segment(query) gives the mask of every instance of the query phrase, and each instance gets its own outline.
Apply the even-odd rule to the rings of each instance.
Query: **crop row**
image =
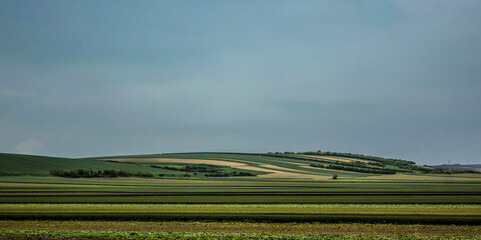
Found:
[[[231,203],[253,204],[258,203],[263,203],[267,204],[274,203],[303,203],[307,204],[320,203],[340,203],[391,204],[399,203],[408,204],[418,204],[422,203],[431,204],[481,204],[481,195],[400,195],[402,194],[394,195],[387,194],[381,195],[365,195],[361,194],[355,195],[286,195],[248,195],[234,194],[226,196],[218,195],[205,195],[191,194],[166,196],[146,195],[111,195],[107,194],[101,195],[91,195],[71,196],[51,194],[52,195],[35,196],[37,195],[18,196],[0,195],[0,203],[212,203],[216,204]]]
[[[53,239],[127,239],[164,239],[207,240],[216,239],[223,240],[238,239],[242,240],[246,239],[253,240],[294,240],[301,239],[305,240],[312,239],[318,239],[361,240],[376,240],[380,239],[395,240],[441,240],[448,239],[461,240],[481,239],[480,237],[436,237],[412,236],[358,235],[326,234],[268,234],[246,233],[207,233],[169,232],[133,232],[111,231],[63,231],[41,230],[0,230],[0,237],[11,239],[17,238],[30,239],[40,239],[44,238]]]

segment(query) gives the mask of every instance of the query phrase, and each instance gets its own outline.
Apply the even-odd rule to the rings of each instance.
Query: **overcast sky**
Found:
[[[257,1],[195,1],[36,1],[0,0],[0,152],[8,152],[70,157],[173,152],[214,151],[253,152],[319,150],[357,153],[412,160],[422,164],[463,163],[481,163],[481,0],[393,1]]]

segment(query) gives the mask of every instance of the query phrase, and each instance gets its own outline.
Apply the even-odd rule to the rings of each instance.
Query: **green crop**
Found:
[[[39,239],[43,238],[62,239],[71,238],[94,239],[174,239],[195,240],[199,239],[204,240],[211,240],[215,239],[224,240],[237,239],[244,240],[293,240],[324,239],[355,240],[391,240],[445,240],[443,239],[462,240],[481,239],[480,237],[440,237],[434,236],[430,237],[420,236],[395,236],[373,235],[354,235],[332,234],[268,234],[246,233],[204,233],[168,232],[136,232],[102,231],[63,231],[41,230],[0,230],[0,237],[9,238],[16,238]]]

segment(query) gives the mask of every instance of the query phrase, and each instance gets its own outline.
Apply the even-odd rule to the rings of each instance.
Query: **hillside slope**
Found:
[[[81,159],[63,158],[42,156],[0,153],[0,175],[49,175],[51,170],[60,169],[86,169],[99,170],[114,169],[118,170],[141,171],[152,170],[148,167],[138,165],[113,163],[115,162],[98,161],[90,159]]]

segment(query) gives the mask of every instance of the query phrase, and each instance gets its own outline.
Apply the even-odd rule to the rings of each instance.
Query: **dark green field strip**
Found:
[[[0,189],[10,186],[14,183],[22,184],[29,188],[44,184],[52,187],[65,186],[72,187],[73,185],[86,186],[132,187],[153,188],[172,186],[176,187],[189,186],[203,187],[214,186],[222,186],[235,188],[239,186],[260,187],[292,187],[292,189],[308,187],[324,187],[350,189],[348,188],[364,189],[368,188],[375,189],[383,188],[390,189],[402,189],[423,188],[427,191],[434,188],[444,189],[448,190],[457,188],[462,189],[474,189],[481,192],[481,178],[473,178],[461,181],[457,180],[448,181],[449,177],[442,181],[416,180],[409,181],[401,180],[370,180],[366,181],[362,180],[313,181],[282,180],[257,177],[235,178],[218,178],[202,179],[207,181],[197,181],[190,179],[180,181],[172,179],[171,180],[151,179],[148,181],[140,181],[134,178],[100,179],[81,179],[46,177],[17,177],[3,177],[0,177]],[[32,184],[27,186],[24,184]]]
[[[108,186],[91,188],[87,187],[73,187],[51,188],[46,187],[38,188],[17,188],[1,189],[0,196],[8,194],[22,193],[41,194],[82,193],[134,193],[143,194],[182,193],[192,194],[201,193],[223,193],[227,194],[232,193],[251,194],[268,193],[319,194],[409,194],[427,194],[466,195],[481,194],[477,188],[446,188],[446,189],[434,187],[427,189],[422,187],[402,188],[397,188],[394,186],[391,188],[384,187],[374,188],[350,188],[334,187],[330,188],[326,187],[289,187],[275,186],[271,187],[259,186],[232,187],[220,186],[202,186],[196,187],[174,186],[150,187],[109,187]]]
[[[464,224],[475,225],[481,224],[481,216],[449,215],[426,215],[404,214],[393,214],[389,215],[377,214],[299,214],[291,213],[287,214],[275,213],[263,213],[259,214],[251,213],[204,213],[147,213],[93,213],[7,213],[9,214],[0,213],[0,219],[7,220],[106,220],[129,221],[201,221],[205,220],[212,221],[246,221],[273,222],[346,222],[369,223],[398,223],[421,224],[456,224],[460,225]]]
[[[139,182],[135,179],[125,178],[120,178],[111,180],[95,179],[76,179],[54,178],[43,178],[39,177],[28,179],[20,177],[7,177],[0,180],[0,190],[16,188],[32,189],[41,188],[45,189],[68,188],[76,188],[83,187],[95,189],[99,187],[114,188],[123,188],[128,187],[132,189],[143,189],[147,188],[151,189],[171,187],[199,187],[232,188],[232,189],[245,187],[258,188],[266,187],[279,188],[290,188],[294,190],[300,188],[306,189],[313,188],[346,189],[350,190],[355,189],[394,189],[399,190],[422,189],[428,191],[432,189],[439,189],[447,191],[455,190],[458,191],[477,191],[481,192],[481,182],[466,182],[452,181],[432,182],[418,181],[414,182],[394,181],[385,182],[381,181],[331,181],[323,182],[301,181],[269,181],[269,179],[255,178],[255,182],[251,177],[250,181],[235,182],[223,181],[223,179],[214,179],[220,181],[211,181],[207,182],[203,181],[198,182],[189,180],[183,182],[177,181],[145,181]]]
[[[261,191],[257,192],[253,191],[245,192],[200,192],[129,192],[70,192],[67,191],[63,192],[26,192],[18,193],[20,192],[1,193],[0,198],[6,196],[10,197],[33,196],[59,196],[70,195],[95,196],[110,196],[114,195],[127,196],[343,196],[347,197],[354,196],[391,196],[395,197],[402,196],[429,196],[433,195],[438,196],[476,196],[481,197],[481,193],[451,192],[453,193],[437,192],[430,192],[426,193],[414,192],[403,193],[395,192],[390,193],[388,192],[317,192],[278,192],[274,191],[268,192]]]
[[[387,195],[324,195],[310,196],[306,195],[300,196],[287,195],[281,196],[257,195],[245,196],[247,195],[233,196],[217,195],[219,196],[207,195],[201,196],[197,195],[179,196],[118,196],[112,195],[100,196],[96,195],[86,196],[65,196],[58,195],[36,196],[0,196],[0,203],[184,203],[188,204],[193,203],[210,203],[214,204],[233,203],[245,204],[250,203],[254,204],[257,203],[265,204],[276,203],[299,203],[314,204],[323,203],[330,204],[334,203],[391,204],[452,204],[481,204],[481,195],[399,195],[395,196]]]

